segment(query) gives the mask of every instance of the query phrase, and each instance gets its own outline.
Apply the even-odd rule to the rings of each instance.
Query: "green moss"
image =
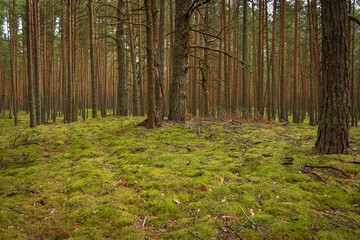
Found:
[[[201,136],[197,136],[197,123],[174,125],[148,130],[135,126],[145,118],[128,117],[85,120],[66,125],[61,123],[38,126],[34,129],[27,128],[28,122],[24,114],[20,113],[20,126],[14,127],[9,119],[0,118],[0,161],[2,169],[0,175],[0,239],[145,239],[195,239],[189,231],[195,231],[201,237],[207,239],[216,238],[223,226],[243,227],[238,236],[244,239],[258,239],[264,237],[271,239],[306,239],[312,237],[316,239],[357,239],[360,233],[359,229],[360,219],[358,212],[359,187],[360,183],[358,165],[342,161],[360,161],[358,156],[333,155],[323,156],[312,153],[311,149],[314,144],[316,128],[306,125],[288,125],[256,123],[249,122],[237,125],[231,122],[201,122]],[[343,177],[340,172],[314,168],[309,172],[303,171],[306,164],[317,165],[330,165],[345,171],[351,178]],[[355,142],[360,140],[360,129],[350,129]],[[260,226],[261,232],[257,231],[247,217]],[[37,143],[28,144],[29,140]]]

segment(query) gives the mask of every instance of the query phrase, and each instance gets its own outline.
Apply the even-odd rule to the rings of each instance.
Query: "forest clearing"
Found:
[[[360,235],[360,177],[359,172],[360,132],[358,128],[351,128],[350,143],[352,155],[320,155],[313,151],[317,128],[304,124],[299,124],[239,120],[219,121],[190,121],[185,124],[174,124],[167,122],[157,129],[147,129],[137,125],[143,121],[144,117],[108,117],[104,119],[90,119],[69,124],[58,123],[39,126],[33,129],[28,127],[25,115],[21,114],[18,128],[14,127],[10,119],[0,119],[0,159],[1,173],[0,206],[0,239],[230,239],[358,239]]]

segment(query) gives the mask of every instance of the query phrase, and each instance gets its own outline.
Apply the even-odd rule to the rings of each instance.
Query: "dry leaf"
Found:
[[[224,197],[225,198],[221,200],[221,204],[222,203],[226,202],[226,198]]]
[[[248,209],[250,213],[250,216],[254,216],[255,215],[253,209],[249,208],[251,209]]]
[[[173,202],[179,205],[182,203],[177,199],[173,199]]]

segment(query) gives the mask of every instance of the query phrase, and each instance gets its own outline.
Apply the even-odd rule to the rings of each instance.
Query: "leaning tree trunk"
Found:
[[[322,7],[321,9],[322,13],[321,17],[322,25],[322,68],[321,91],[320,114],[318,129],[318,136],[316,144],[316,148],[320,153],[329,154],[347,154],[349,149],[349,139],[350,104],[349,83],[349,54],[347,30],[347,11],[346,0],[321,0]]]
[[[193,0],[175,0],[175,6],[176,11],[175,16],[175,38],[173,52],[172,79],[170,99],[169,108],[169,120],[177,122],[185,122],[186,112],[186,88],[187,86],[186,79],[188,67],[188,57],[190,45],[189,46],[190,32],[190,9],[192,5]]]

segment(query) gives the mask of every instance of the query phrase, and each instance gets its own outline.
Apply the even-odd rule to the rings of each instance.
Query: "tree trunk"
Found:
[[[297,95],[297,88],[298,80],[297,82],[298,72],[298,14],[299,4],[299,0],[295,0],[295,21],[294,40],[294,63],[293,82],[293,104],[292,108],[293,114],[293,122],[296,123],[300,123],[300,120],[298,112],[297,103],[298,102]]]
[[[134,117],[139,115],[139,110],[138,91],[137,76],[136,59],[135,46],[134,41],[133,26],[129,23],[128,30],[130,42],[130,52],[131,58],[132,78],[132,86],[133,84],[132,91],[133,92],[132,99],[133,109],[133,113]],[[127,13],[130,18],[130,3],[127,3]]]
[[[315,66],[315,55],[315,51],[314,34],[313,29],[312,10],[310,0],[308,0],[308,11],[309,31],[309,35],[310,55],[310,66],[309,81],[310,89],[309,87],[310,95],[309,106],[308,110],[309,116],[309,124],[312,126],[316,125],[315,124],[315,113],[314,115],[315,109],[315,86],[314,82]]]
[[[94,63],[95,65],[94,46],[94,27],[93,8],[93,0],[89,0],[88,2],[89,6],[89,26],[90,32],[89,30],[90,36],[90,60],[91,70],[90,68],[91,74],[91,89],[92,111],[92,117],[95,118],[97,117],[97,82],[95,72],[95,68]]]
[[[152,17],[153,11],[152,7],[153,5],[149,2],[151,1],[145,1],[146,16],[146,20],[147,26],[146,25],[147,33],[147,64],[148,86],[148,100],[147,117],[146,126],[150,129],[155,127],[156,125],[155,98],[155,89],[154,66],[154,57],[153,59],[154,47],[153,19]]]
[[[164,116],[164,97],[163,86],[161,82],[160,75],[160,51],[159,47],[160,43],[159,34],[159,24],[158,11],[157,0],[151,0],[152,21],[153,31],[152,29],[153,37],[153,52],[152,52],[154,67],[153,72],[154,70],[154,75],[153,75],[155,82],[155,96],[156,116],[157,120],[155,121],[162,121],[162,120]],[[162,40],[162,46],[164,43],[162,38]]]
[[[160,58],[159,56],[160,64],[160,68],[159,75],[160,73],[159,83],[160,101],[159,106],[160,108],[158,114],[159,119],[163,118],[165,114],[165,59],[164,61],[165,55],[165,23],[166,19],[165,4],[165,0],[160,0],[160,15],[159,36],[159,50]]]
[[[263,91],[264,79],[263,75],[264,69],[263,64],[264,66],[264,58],[263,39],[264,35],[263,34],[263,0],[259,0],[259,14],[258,35],[258,53],[257,51],[258,57],[258,69],[257,75],[258,73],[257,84],[257,113],[254,114],[259,114],[263,117]]]
[[[17,97],[17,90],[16,77],[17,73],[16,64],[16,60],[17,56],[16,51],[17,40],[16,35],[17,34],[16,19],[15,7],[16,3],[15,0],[11,1],[12,0],[9,0],[9,15],[10,45],[10,51],[11,73],[11,77],[12,103],[13,109],[12,109],[14,117],[14,123],[16,127],[18,124],[18,119],[17,114],[18,110]]]
[[[205,34],[203,37],[205,45],[203,66],[201,70],[202,76],[202,80],[203,100],[203,113],[205,117],[209,117],[209,88],[208,90],[209,82],[209,53],[208,55],[209,41],[208,36]],[[207,4],[205,8],[204,27],[204,32],[207,33],[209,29],[209,11],[208,6]]]
[[[35,70],[34,72],[35,82],[34,80],[35,86],[35,99],[36,117],[36,121],[37,125],[41,124],[42,122],[41,101],[41,88],[40,67],[40,48],[39,17],[39,0],[34,0],[33,9],[33,26],[34,32],[33,30],[34,48],[34,66]]]
[[[281,111],[280,120],[282,121],[286,121],[288,120],[288,116],[286,106],[286,93],[285,88],[286,90],[285,81],[285,65],[286,67],[285,58],[285,52],[286,36],[285,32],[286,24],[285,20],[286,18],[286,0],[281,0],[281,58],[280,79],[280,101]]]
[[[192,114],[195,118],[197,115],[197,105],[198,107],[197,100],[197,79],[198,73],[197,69],[198,65],[198,49],[194,49],[194,67],[193,72],[192,95]],[[199,29],[199,21],[200,15],[198,11],[196,11],[195,16],[195,27],[198,32]],[[194,44],[197,45],[198,45],[198,40],[199,35],[197,31],[193,34],[195,35],[194,40]],[[221,52],[219,55],[221,56]]]
[[[71,0],[67,0],[67,54],[67,72],[68,76],[67,81],[67,114],[66,121],[67,123],[71,123],[73,119],[73,103],[72,105],[73,97],[73,79],[72,72],[73,74],[72,61],[72,4]]]
[[[190,8],[192,5],[192,0],[175,0],[175,37],[173,53],[172,79],[170,99],[169,108],[169,120],[177,122],[185,122],[186,112],[186,79],[188,67],[188,62],[190,31]]]
[[[272,94],[271,113],[271,119],[275,120],[276,118],[277,98],[277,86],[276,67],[276,55],[275,57],[276,51],[276,25],[277,5],[277,0],[274,0],[273,9],[273,13],[272,32],[272,38],[271,65],[271,76],[272,82],[271,87],[272,91],[271,96]]]
[[[248,79],[247,75],[248,71],[247,65],[246,67],[243,67],[242,74],[242,115],[246,120],[249,116],[248,109]],[[243,46],[242,53],[242,61],[247,62],[248,51],[247,46],[247,41],[248,37],[247,30],[247,25],[248,0],[243,0],[243,37],[242,42]]]
[[[127,115],[127,111],[126,82],[126,56],[125,52],[124,33],[124,26],[123,22],[124,16],[124,0],[118,0],[117,15],[117,22],[118,20],[116,35],[117,49],[118,59],[117,64],[118,62],[118,104],[117,115],[120,116],[125,116]]]
[[[145,113],[145,103],[144,84],[143,75],[142,52],[142,37],[141,24],[140,26],[141,20],[141,9],[140,0],[138,0],[138,10],[139,8],[138,17],[138,24],[139,22],[138,29],[138,35],[139,57],[138,55],[139,61],[139,79],[140,97],[140,114],[142,117]]]
[[[318,134],[317,141],[315,145],[316,149],[321,153],[326,154],[347,154],[349,150],[349,137],[350,105],[349,82],[349,54],[347,30],[348,30],[347,21],[347,11],[346,0],[321,0],[322,8],[321,7],[322,35],[322,70],[321,91],[320,114],[318,129]]]

